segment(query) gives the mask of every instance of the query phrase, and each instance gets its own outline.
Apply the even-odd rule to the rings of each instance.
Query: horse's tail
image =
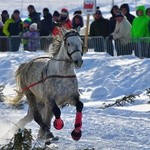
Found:
[[[10,103],[12,104],[15,105],[22,99],[24,95],[24,91],[22,91],[21,84],[21,78],[20,73],[24,67],[26,63],[22,63],[24,64],[21,64],[16,72],[15,78],[16,80],[16,86],[17,90],[15,90],[17,93],[15,97],[11,99],[10,97],[9,102]]]

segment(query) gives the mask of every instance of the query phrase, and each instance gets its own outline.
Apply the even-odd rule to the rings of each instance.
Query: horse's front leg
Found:
[[[61,112],[59,107],[58,107],[54,98],[52,98],[53,106],[52,107],[52,111],[55,117],[54,124],[53,122],[54,127],[58,130],[61,130],[63,128],[64,124],[62,119],[61,118]]]
[[[81,101],[77,101],[76,104],[76,112],[77,110],[76,114],[75,123],[75,128],[72,132],[71,135],[73,139],[77,141],[80,140],[80,139],[82,135],[82,130],[81,132],[82,124],[82,115],[83,103]]]

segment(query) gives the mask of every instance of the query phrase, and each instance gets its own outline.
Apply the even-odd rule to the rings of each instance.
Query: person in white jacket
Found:
[[[128,55],[132,54],[132,46],[130,42],[131,42],[131,25],[130,23],[126,18],[121,12],[122,11],[118,11],[116,15],[116,24],[114,32],[110,34],[108,38],[111,40],[115,40],[115,46],[117,53],[117,55]]]

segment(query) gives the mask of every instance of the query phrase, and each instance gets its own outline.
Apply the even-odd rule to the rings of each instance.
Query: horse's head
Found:
[[[83,62],[82,58],[83,52],[82,47],[83,49],[83,42],[80,37],[79,33],[75,30],[65,30],[63,27],[62,31],[64,38],[64,45],[67,51],[67,54],[69,58],[70,59],[72,60],[76,68],[80,68],[81,67]]]

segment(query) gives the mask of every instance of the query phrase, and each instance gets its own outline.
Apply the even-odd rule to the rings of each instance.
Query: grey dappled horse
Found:
[[[61,118],[61,112],[59,107],[63,106],[68,104],[76,106],[76,110],[75,127],[71,134],[74,140],[79,140],[81,136],[82,130],[81,132],[82,122],[82,114],[83,104],[80,100],[77,77],[76,77],[74,69],[81,67],[83,62],[82,57],[82,41],[79,34],[74,30],[67,31],[67,30],[62,29],[63,37],[63,41],[59,52],[53,59],[39,57],[28,62],[20,65],[16,73],[16,79],[19,88],[17,96],[14,98],[13,103],[16,103],[25,95],[27,99],[29,106],[28,112],[26,116],[17,123],[18,127],[24,127],[25,125],[33,120],[39,124],[40,128],[38,135],[42,138],[49,139],[54,137],[53,133],[50,131],[51,121],[53,115],[55,116],[54,127],[59,130],[64,126],[63,122]]]

